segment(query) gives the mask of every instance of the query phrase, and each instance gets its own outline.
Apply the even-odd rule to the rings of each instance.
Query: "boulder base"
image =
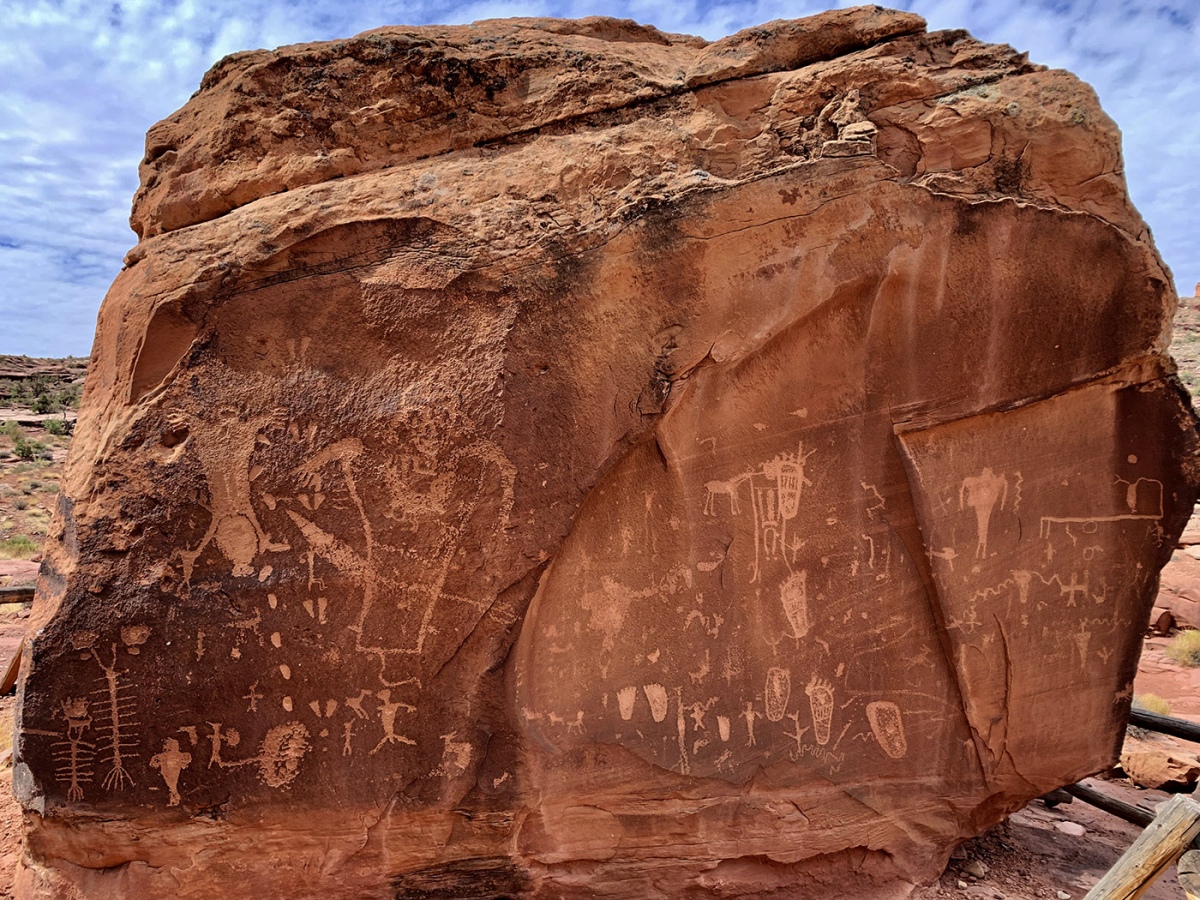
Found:
[[[151,131],[132,220],[141,238],[102,307],[83,406],[41,577],[20,697],[15,789],[27,813],[22,897],[500,898],[897,897],[940,872],[951,848],[1030,799],[1116,762],[1157,575],[1196,501],[1195,424],[1165,351],[1174,299],[1169,278],[1124,190],[1117,130],[1078,80],[956,31],[927,34],[917,16],[866,7],[764,26],[712,43],[615,20],[517,20],[448,28],[386,28],[346,41],[234,55],[215,66],[187,106]]]

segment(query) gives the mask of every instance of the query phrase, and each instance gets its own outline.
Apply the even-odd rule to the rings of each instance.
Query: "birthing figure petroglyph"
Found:
[[[168,789],[169,795],[168,806],[179,806],[181,799],[178,790],[178,783],[181,772],[191,764],[192,754],[181,751],[178,741],[174,739],[165,739],[161,752],[151,757],[149,761],[151,767],[159,770]]]
[[[867,704],[866,713],[873,733],[881,749],[892,759],[904,758],[907,752],[907,743],[900,708],[892,701],[875,701]]]
[[[381,702],[379,707],[380,719],[384,734],[376,746],[370,751],[370,755],[374,755],[386,744],[398,743],[415,746],[416,742],[408,737],[395,733],[395,721],[398,711],[402,708],[411,713],[416,713],[416,707],[409,704],[391,700],[391,692],[389,688],[377,692],[376,696]]]
[[[1008,490],[1008,480],[1004,476],[995,474],[990,467],[985,467],[979,475],[965,477],[960,486],[959,508],[964,509],[969,506],[975,512],[977,533],[976,558],[982,559],[987,557],[990,521],[997,504],[1003,509],[1007,498]]]

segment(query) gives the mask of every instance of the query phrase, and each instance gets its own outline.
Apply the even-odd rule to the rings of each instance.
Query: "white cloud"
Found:
[[[16,0],[5,7],[6,28],[0,46],[0,351],[52,355],[87,353],[98,305],[134,237],[126,222],[147,128],[187,101],[208,65],[236,50],[343,37],[386,24],[451,23],[514,15],[615,15],[712,38],[771,19],[797,17],[854,0],[765,0],[661,3],[648,0],[475,0],[469,2],[369,0],[354,4],[338,0],[115,0]],[[896,4],[926,16],[932,28],[966,28],[983,40],[1010,43],[1043,64],[1070,69],[1095,87],[1107,111],[1123,128],[1129,189],[1185,293],[1200,279],[1200,232],[1193,224],[1200,186],[1200,81],[1194,73],[1199,20],[1190,0],[1013,0],[897,0]]]

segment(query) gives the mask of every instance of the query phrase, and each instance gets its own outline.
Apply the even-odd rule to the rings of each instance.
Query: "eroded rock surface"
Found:
[[[1164,352],[1175,294],[1121,178],[1118,133],[1083,83],[957,31],[928,34],[914,15],[862,8],[763,26],[711,44],[616,20],[522,20],[449,28],[386,28],[342,42],[236,55],[216,65],[187,107],[152,130],[132,222],[142,237],[106,299],[26,658],[15,785],[28,816],[22,896],[212,897],[238,890],[257,897],[894,897],[940,871],[950,847],[1035,796],[1115,762],[1157,574],[1195,502],[1195,426]]]

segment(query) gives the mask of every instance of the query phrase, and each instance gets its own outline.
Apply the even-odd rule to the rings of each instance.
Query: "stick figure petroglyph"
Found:
[[[757,712],[754,708],[753,702],[747,702],[741,716],[745,720],[748,732],[748,736],[746,746],[751,747],[756,746],[755,730],[754,726],[755,720],[762,717],[762,714]]]
[[[403,735],[395,734],[395,720],[398,711],[402,708],[411,713],[416,713],[416,707],[405,703],[392,701],[390,688],[378,691],[376,696],[382,701],[379,708],[381,723],[384,733],[378,744],[369,752],[372,756],[386,744],[398,743],[415,746],[416,742]]]

